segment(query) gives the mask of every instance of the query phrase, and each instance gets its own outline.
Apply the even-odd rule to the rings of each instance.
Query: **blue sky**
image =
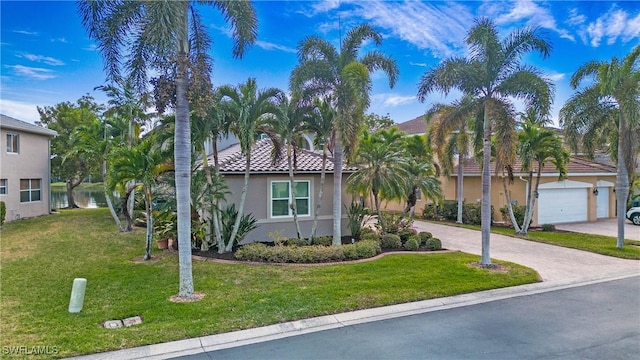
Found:
[[[569,78],[579,66],[590,60],[609,60],[614,56],[621,58],[640,43],[640,2],[632,1],[405,1],[347,1],[330,0],[326,1],[258,1],[254,3],[259,21],[258,41],[241,60],[232,58],[229,29],[215,9],[206,9],[201,13],[214,41],[211,52],[214,62],[212,78],[215,85],[241,83],[254,76],[260,87],[276,87],[287,90],[290,71],[297,65],[296,46],[308,35],[318,35],[338,45],[341,33],[356,25],[367,22],[384,36],[383,45],[377,48],[396,60],[400,70],[398,84],[391,90],[382,73],[373,73],[372,104],[368,111],[383,115],[388,113],[398,124],[423,114],[432,102],[449,102],[457,96],[453,93],[447,98],[435,93],[423,104],[416,99],[417,83],[424,72],[446,57],[465,54],[464,37],[476,17],[484,16],[493,19],[502,35],[524,25],[538,26],[553,46],[552,54],[544,61],[536,54],[525,57],[525,62],[539,68],[557,85],[552,117],[556,120],[558,110],[573,92],[569,85]],[[105,82],[102,58],[81,24],[74,1],[6,1],[0,1],[1,24],[0,51],[1,58],[0,113],[30,122],[39,120],[36,107],[76,100],[87,92],[101,102],[107,102],[102,92],[92,90]],[[375,49],[372,44],[365,44],[364,51]]]

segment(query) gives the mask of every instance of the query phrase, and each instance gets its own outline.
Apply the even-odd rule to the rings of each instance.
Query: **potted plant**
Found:
[[[174,244],[177,237],[177,218],[176,213],[172,211],[168,211],[164,212],[160,211],[157,217],[154,225],[156,241],[158,249],[167,249],[171,246],[173,249],[173,242]]]

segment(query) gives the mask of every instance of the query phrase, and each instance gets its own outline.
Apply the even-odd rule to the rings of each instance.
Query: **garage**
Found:
[[[610,189],[615,185],[611,182],[599,180],[597,183],[597,202],[596,200],[597,218],[599,219],[606,218],[610,218],[610,198],[609,200],[610,193]]]
[[[538,214],[538,224],[553,224],[575,222],[584,222],[588,220],[588,192],[593,185],[588,183],[566,180],[562,181],[547,183],[539,185]]]

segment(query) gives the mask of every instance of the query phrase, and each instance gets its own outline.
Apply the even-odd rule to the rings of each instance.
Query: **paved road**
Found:
[[[177,359],[398,359],[637,359],[640,352],[640,276],[620,280],[519,297],[399,318],[362,324],[196,355],[181,357]]]
[[[640,261],[620,259],[607,256],[519,239],[512,237],[495,234],[491,234],[490,241],[490,256],[493,258],[512,262],[536,269],[544,281],[580,279],[586,277],[595,277],[609,274],[626,273],[634,270],[640,272]],[[481,233],[477,231],[433,223],[415,221],[414,226],[420,231],[428,231],[442,240],[443,247],[479,255],[481,254]]]

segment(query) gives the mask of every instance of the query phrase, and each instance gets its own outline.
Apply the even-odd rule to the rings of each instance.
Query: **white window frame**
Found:
[[[0,179],[0,195],[7,195],[8,191],[8,179]]]
[[[15,154],[19,154],[20,146],[20,139],[19,134],[13,133],[7,133],[6,135],[7,145],[7,153]]]
[[[20,179],[20,202],[22,203],[37,202],[42,201],[42,179]],[[22,189],[22,181],[28,181],[28,188]],[[22,197],[23,193],[28,193],[28,201],[23,201]],[[39,194],[39,199],[35,200],[33,199],[36,192]],[[39,187],[34,187],[34,183],[36,180],[39,184]]]
[[[288,218],[293,217],[293,211],[289,205],[295,200],[292,197],[292,193],[291,184],[289,180],[272,180],[269,184],[269,218]],[[296,200],[307,200],[308,204],[308,213],[304,214],[298,213],[298,217],[306,217],[311,216],[311,180],[295,180],[293,185],[300,183],[306,183],[308,191],[307,192],[308,196],[301,196],[297,193]],[[289,191],[288,198],[273,198],[273,183],[287,183]],[[287,200],[288,204],[287,208],[289,213],[286,215],[273,215],[273,200]]]

